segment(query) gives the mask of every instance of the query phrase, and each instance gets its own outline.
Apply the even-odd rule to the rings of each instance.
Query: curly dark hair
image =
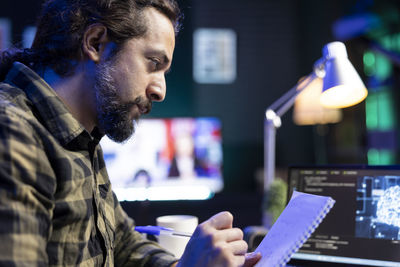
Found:
[[[168,17],[174,26],[176,35],[180,28],[182,15],[175,0],[46,0],[42,7],[42,11],[37,24],[37,32],[31,48],[27,49],[20,49],[14,48],[2,52],[0,56],[0,80],[3,80],[8,70],[14,61],[19,61],[35,69],[46,67],[51,67],[58,75],[65,76],[72,74],[78,61],[82,58],[81,46],[84,33],[89,26],[95,23],[102,23],[107,29],[110,40],[117,43],[117,51],[124,42],[132,38],[143,36],[147,30],[147,26],[145,17],[143,13],[144,9],[151,7],[156,9]]]

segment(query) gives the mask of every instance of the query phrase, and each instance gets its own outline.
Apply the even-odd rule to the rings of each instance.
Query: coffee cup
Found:
[[[183,232],[192,234],[197,226],[198,224],[198,219],[196,216],[186,215],[169,215],[156,218],[156,224],[159,226],[169,228],[179,232]],[[158,243],[164,248],[168,251],[175,255],[175,257],[179,258],[181,257],[190,238],[190,237],[181,236],[173,235],[159,235],[158,238]]]

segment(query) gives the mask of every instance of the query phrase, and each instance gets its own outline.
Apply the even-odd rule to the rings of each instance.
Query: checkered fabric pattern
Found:
[[[16,62],[10,70],[6,78],[0,85],[0,266],[169,266],[176,260],[155,243],[142,238],[140,234],[133,230],[134,222],[123,211],[111,188],[99,142],[102,135],[96,130],[89,134],[72,115],[55,92],[39,75],[23,64]]]

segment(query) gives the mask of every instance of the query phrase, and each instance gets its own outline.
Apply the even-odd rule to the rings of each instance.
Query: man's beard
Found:
[[[97,66],[95,82],[95,89],[98,126],[102,132],[115,142],[124,142],[132,136],[135,130],[135,122],[139,121],[140,112],[138,112],[132,120],[130,113],[131,108],[136,105],[139,107],[146,107],[148,113],[151,109],[151,102],[138,96],[134,101],[125,103],[121,99],[118,94],[116,84],[113,75],[116,71],[113,64],[113,60],[111,59],[103,63],[99,63]]]

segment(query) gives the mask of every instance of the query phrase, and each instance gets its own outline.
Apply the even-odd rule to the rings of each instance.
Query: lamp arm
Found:
[[[267,108],[265,116],[264,125],[264,191],[267,191],[275,177],[275,153],[276,135],[276,131],[281,125],[281,118],[293,105],[296,98],[300,92],[319,76],[314,70],[312,73],[300,82],[298,83],[288,91],[271,105]]]
[[[277,116],[282,117],[293,105],[299,93],[303,91],[303,89],[307,87],[317,76],[313,71],[312,73],[300,82],[298,83],[287,92],[292,94],[290,94],[290,96],[276,111]]]
[[[297,89],[298,85],[297,84],[294,86],[288,91],[278,99],[269,106],[267,110],[272,110],[276,112],[279,108],[283,105],[295,95],[297,95]]]
[[[320,77],[322,75],[318,74],[318,72],[321,64],[315,66],[313,71],[310,75],[303,79],[299,82],[283,95],[269,106],[267,110],[271,110],[276,111],[282,106],[286,104],[286,103],[291,101],[289,100],[294,97],[295,98],[300,91],[301,91],[306,87],[313,81],[315,75]],[[282,115],[286,112],[284,112],[280,115]]]

